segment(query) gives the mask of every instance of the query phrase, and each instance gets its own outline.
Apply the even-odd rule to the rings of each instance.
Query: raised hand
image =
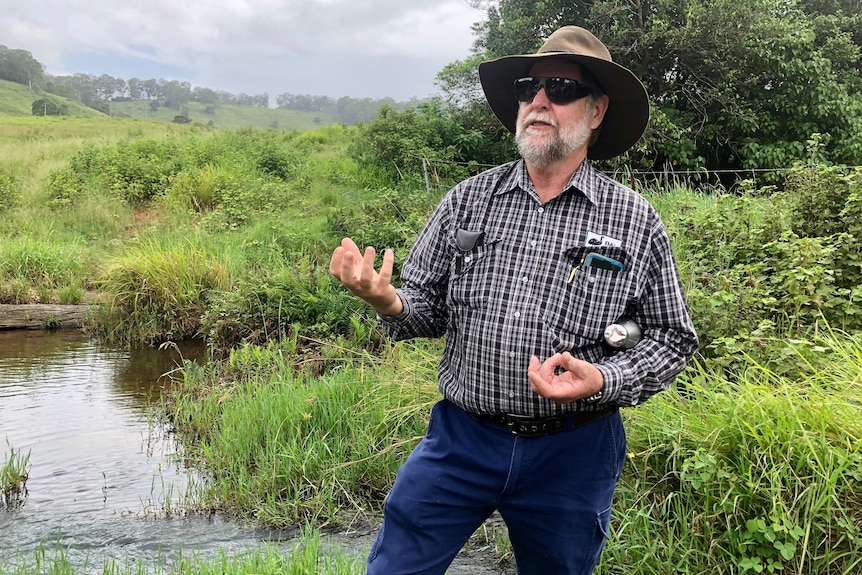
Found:
[[[390,283],[394,264],[394,252],[388,249],[384,251],[383,262],[378,273],[374,267],[376,252],[375,247],[367,246],[363,255],[354,241],[349,238],[344,238],[341,243],[333,252],[330,263],[330,273],[336,278],[352,293],[362,299],[380,313],[384,315],[398,315],[403,309],[403,305],[394,288]]]

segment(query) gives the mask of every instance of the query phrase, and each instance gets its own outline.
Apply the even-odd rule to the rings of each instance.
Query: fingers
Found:
[[[384,251],[382,263],[379,274],[375,269],[376,249],[370,246],[365,248],[364,252],[360,252],[359,248],[351,238],[344,238],[341,243],[333,252],[330,263],[330,273],[345,285],[351,292],[367,301],[373,301],[387,293],[394,268],[394,252],[389,249]]]

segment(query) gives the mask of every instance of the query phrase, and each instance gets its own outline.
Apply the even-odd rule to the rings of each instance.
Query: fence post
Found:
[[[423,156],[422,161],[423,171],[426,187],[426,191],[430,196],[430,184],[426,160]]]

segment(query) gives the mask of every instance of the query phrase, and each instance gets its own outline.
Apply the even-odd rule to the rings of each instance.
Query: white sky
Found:
[[[269,93],[272,101],[281,93],[380,98],[389,96],[399,101],[433,94],[435,76],[446,64],[467,57],[473,40],[471,25],[483,19],[484,13],[470,7],[465,0],[30,0],[0,0],[0,43],[11,49],[26,49],[55,76],[75,73],[104,74],[122,78],[185,80],[196,86],[247,94]]]

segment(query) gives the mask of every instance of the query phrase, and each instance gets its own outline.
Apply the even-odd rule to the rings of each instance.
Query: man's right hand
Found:
[[[367,303],[382,315],[399,315],[403,309],[403,305],[394,287],[390,284],[394,263],[394,254],[392,250],[388,249],[384,251],[383,260],[379,273],[374,269],[374,264],[376,252],[374,247],[367,247],[363,255],[354,241],[349,238],[344,238],[339,246],[334,250],[330,263],[330,273],[336,278],[352,293]]]

